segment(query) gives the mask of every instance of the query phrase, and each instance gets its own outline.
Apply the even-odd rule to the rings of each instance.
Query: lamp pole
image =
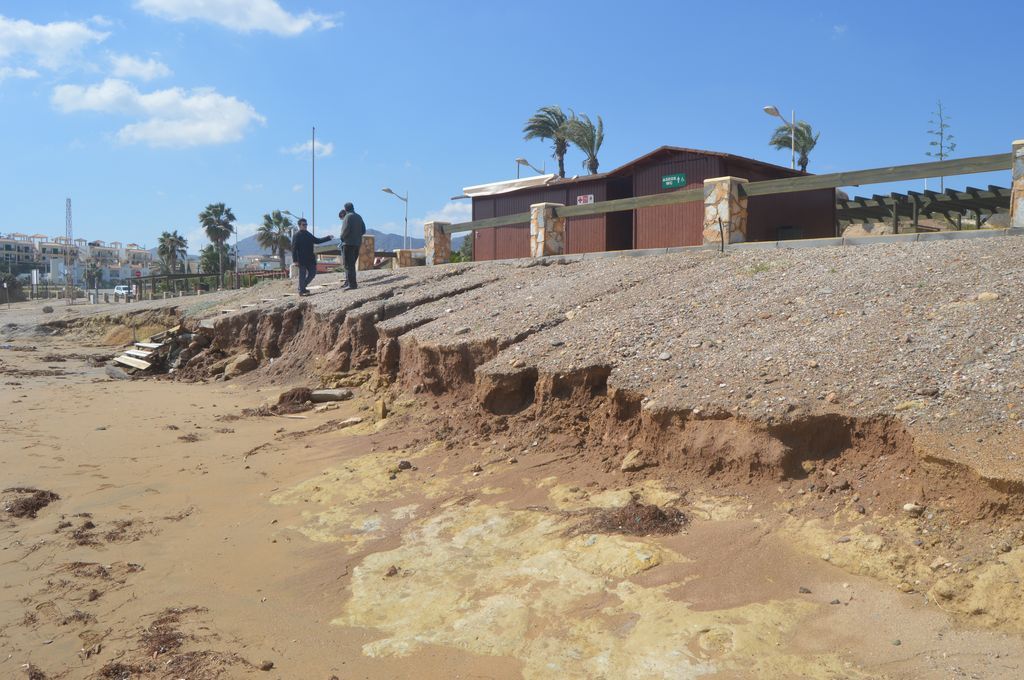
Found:
[[[405,249],[409,249],[408,226],[408,189],[404,197],[395,192],[389,187],[383,187],[382,191],[394,196],[405,203],[404,234],[403,245]]]
[[[545,174],[544,171],[538,169],[531,164],[523,157],[519,157],[515,159],[517,166],[517,179],[520,177],[519,172],[520,166],[526,166],[535,171],[539,175]]]
[[[780,118],[783,122],[789,126],[791,135],[791,169],[795,169],[795,110],[791,110],[791,120],[787,122],[785,118],[780,113],[777,107],[773,105],[770,105],[763,107],[763,111],[768,115]]]

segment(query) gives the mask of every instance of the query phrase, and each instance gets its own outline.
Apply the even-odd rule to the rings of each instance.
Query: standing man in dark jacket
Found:
[[[354,212],[354,207],[351,202],[347,202],[339,213],[339,217],[342,221],[341,233],[340,237],[343,245],[343,254],[346,273],[346,290],[352,290],[357,289],[356,266],[363,236],[366,231],[365,224],[361,216]]]
[[[307,231],[307,221],[301,217],[298,222],[298,230],[293,237],[292,246],[292,252],[293,262],[299,266],[298,279],[298,290],[300,297],[309,295],[307,287],[316,274],[316,258],[314,248],[315,244],[323,243],[332,239],[332,234],[319,239]]]

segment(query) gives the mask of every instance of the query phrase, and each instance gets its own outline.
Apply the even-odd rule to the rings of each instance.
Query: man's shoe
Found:
[[[312,294],[308,291],[302,291],[297,294],[300,296],[309,296]]]

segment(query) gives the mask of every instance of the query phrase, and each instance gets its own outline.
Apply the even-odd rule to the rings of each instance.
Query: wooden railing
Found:
[[[1012,152],[958,159],[835,173],[750,182],[743,185],[742,190],[748,196],[755,196],[806,191],[945,176],[953,176],[1012,169]],[[599,202],[592,204],[560,207],[556,211],[557,217],[577,217],[657,206],[672,205],[703,200],[704,188],[698,188]],[[444,231],[449,234],[530,222],[530,212],[512,214],[445,226]]]

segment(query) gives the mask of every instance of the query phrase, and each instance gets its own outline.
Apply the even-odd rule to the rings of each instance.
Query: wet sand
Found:
[[[163,380],[116,381],[82,358],[44,362],[44,355],[107,353],[107,349],[56,338],[12,341],[36,351],[2,351],[4,394],[0,487],[45,489],[60,496],[31,518],[0,514],[0,676],[16,678],[172,677],[375,678],[784,678],[1017,678],[1024,672],[1024,641],[1016,632],[970,628],[917,593],[908,593],[827,562],[739,497],[713,497],[648,482],[628,490],[608,474],[559,463],[562,452],[538,448],[509,463],[498,442],[486,452],[471,442],[446,448],[421,427],[433,401],[411,395],[394,403],[390,417],[376,423],[371,406],[375,395],[362,390],[337,409],[295,417],[239,417],[242,411],[272,400],[290,386],[235,382],[184,384]],[[583,509],[622,505],[630,493],[647,502],[678,506],[691,520],[683,532],[667,537],[572,532]],[[304,433],[352,417],[365,419],[357,426]]]

